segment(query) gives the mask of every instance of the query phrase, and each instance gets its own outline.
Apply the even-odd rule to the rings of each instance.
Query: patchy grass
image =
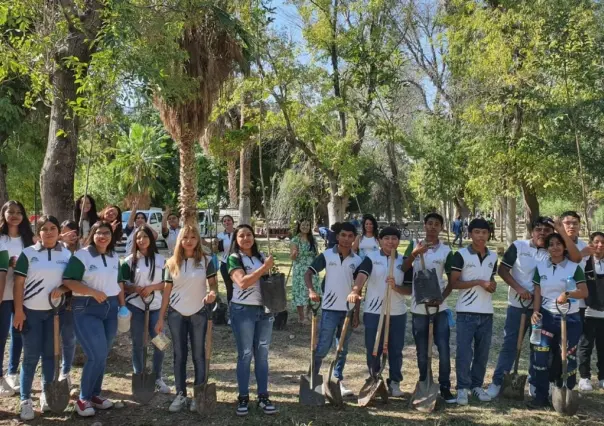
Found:
[[[131,378],[130,341],[127,335],[119,336],[109,359],[104,388],[110,398],[124,401],[127,407],[100,412],[92,419],[80,419],[71,407],[63,416],[45,414],[28,423],[34,425],[59,425],[64,424],[89,425],[99,421],[104,425],[168,425],[172,426],[201,424],[220,425],[352,425],[386,425],[403,424],[426,425],[574,425],[578,424],[593,425],[603,424],[604,395],[602,391],[582,396],[579,415],[571,418],[561,418],[554,412],[532,412],[525,409],[524,404],[500,399],[487,404],[471,403],[468,407],[446,406],[429,415],[421,414],[408,409],[409,394],[413,391],[418,375],[409,314],[404,355],[404,377],[402,388],[407,393],[405,397],[392,399],[388,406],[379,403],[364,409],[357,407],[355,399],[350,400],[344,409],[338,410],[332,407],[310,408],[298,404],[299,376],[307,370],[309,362],[310,327],[297,324],[295,312],[290,308],[290,319],[287,331],[274,331],[270,360],[270,389],[272,397],[281,412],[271,418],[256,411],[254,402],[248,418],[238,419],[234,413],[237,390],[234,368],[236,363],[236,347],[230,328],[221,325],[214,328],[214,348],[210,379],[218,388],[218,410],[209,418],[203,419],[195,413],[185,412],[177,414],[167,413],[173,395],[157,395],[148,406],[141,406],[131,401]],[[362,325],[353,334],[345,373],[348,387],[356,391],[362,386],[366,373]],[[507,286],[500,282],[495,298],[495,328],[485,387],[490,381],[500,348],[505,315]],[[0,424],[11,425],[22,424],[17,416],[19,400],[17,396],[0,400]],[[287,242],[271,244],[280,270],[287,274],[290,264],[287,258]],[[173,387],[172,356],[168,353],[164,365],[164,374],[167,383]],[[455,383],[455,328],[451,337],[452,361],[452,382]],[[526,371],[528,363],[528,342],[525,342],[520,369]],[[35,405],[37,409],[40,384],[37,379],[34,384]],[[326,375],[329,364],[334,356],[333,351],[326,359],[322,373]],[[73,379],[77,384],[82,366],[74,368]],[[438,371],[438,363],[435,357],[433,368],[435,378]],[[451,302],[452,307],[457,296],[454,291]],[[252,395],[255,386],[252,373]],[[192,394],[192,381],[188,390]],[[398,250],[404,251],[406,243]],[[192,364],[189,369],[192,378]]]

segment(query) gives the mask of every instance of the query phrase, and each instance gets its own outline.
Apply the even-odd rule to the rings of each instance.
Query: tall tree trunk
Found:
[[[525,238],[530,238],[530,233],[529,231],[530,225],[539,215],[539,203],[536,192],[534,190],[528,183],[523,181],[521,185],[524,203],[525,231]]]
[[[463,199],[463,194],[461,191],[453,197],[453,202],[455,206],[455,217],[460,216],[464,218],[468,218],[470,214],[470,210],[466,203],[464,197]]]
[[[0,164],[0,206],[4,205],[9,199],[9,195],[8,193],[6,180],[7,176],[7,164]]]
[[[506,228],[506,243],[509,247],[516,239],[516,198],[512,196],[508,196],[506,199],[506,218],[505,222]]]
[[[504,240],[504,232],[505,224],[506,198],[504,197],[498,197],[498,201],[500,224],[499,222],[500,236],[499,238],[502,243]]]
[[[402,190],[400,184],[398,172],[398,166],[396,160],[396,152],[395,145],[393,141],[389,141],[387,144],[387,154],[390,168],[392,176],[392,180],[394,200],[395,221],[398,223],[402,223],[404,207]]]
[[[235,158],[229,158],[227,161],[228,180],[229,208],[238,208],[238,199],[237,176],[237,162]]]
[[[183,135],[179,143],[180,167],[180,190],[179,199],[181,216],[186,224],[197,225],[197,171],[194,148],[195,144],[195,140],[193,135]]]
[[[253,145],[249,144],[245,144],[243,148],[240,151],[240,173],[239,192],[240,196],[239,203],[239,224],[251,224],[251,202],[250,198],[251,174],[251,163],[253,151]]]
[[[343,221],[348,203],[349,199],[348,195],[340,195],[338,192],[338,183],[337,178],[330,178],[330,192],[329,190],[330,199],[328,205],[329,226],[333,225],[334,223]]]

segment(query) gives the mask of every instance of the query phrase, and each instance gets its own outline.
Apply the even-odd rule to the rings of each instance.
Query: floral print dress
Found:
[[[317,254],[317,253],[311,250],[309,241],[302,241],[299,236],[295,236],[290,242],[298,247],[298,257],[293,261],[292,272],[292,301],[295,306],[306,306],[308,303],[308,290],[304,280],[304,276],[309,267],[312,263]],[[315,291],[319,294],[321,294],[321,288],[318,275],[313,275],[313,284]]]

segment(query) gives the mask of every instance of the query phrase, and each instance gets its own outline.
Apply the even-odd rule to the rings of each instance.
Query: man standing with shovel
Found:
[[[385,296],[388,285],[390,289],[390,328],[387,341],[388,345],[387,351],[388,355],[389,372],[388,387],[392,396],[399,397],[403,395],[400,386],[403,378],[402,373],[403,352],[407,314],[407,310],[404,295],[411,295],[411,288],[403,285],[404,277],[402,264],[404,259],[396,251],[400,241],[400,231],[393,227],[386,227],[380,231],[379,236],[381,250],[368,254],[359,267],[359,273],[348,299],[349,303],[359,303],[361,299],[362,289],[367,280],[367,287],[365,307],[363,320],[365,325],[365,343],[367,354],[367,363],[371,377],[375,378],[384,366],[380,365],[381,343],[376,358],[372,354],[377,336],[383,341],[386,336],[379,333],[379,324],[382,307],[386,303]],[[394,257],[393,269],[390,267]],[[367,384],[371,387],[371,379]]]
[[[314,374],[319,374],[323,358],[327,355],[332,345],[335,335],[337,343],[341,338],[345,338],[342,351],[337,354],[337,361],[334,372],[334,377],[339,383],[340,392],[342,397],[351,396],[353,392],[346,388],[343,382],[343,374],[348,348],[348,342],[353,328],[358,327],[359,319],[357,310],[352,322],[352,328],[348,328],[346,335],[342,336],[342,330],[347,314],[347,297],[350,292],[362,258],[352,252],[352,245],[356,236],[356,229],[351,223],[342,223],[338,235],[338,244],[332,248],[317,256],[305,274],[305,282],[309,292],[309,298],[316,303],[321,301],[321,297],[314,290],[313,276],[325,270],[325,281],[322,302],[322,311],[318,343],[314,363]],[[330,376],[327,381],[334,380]]]

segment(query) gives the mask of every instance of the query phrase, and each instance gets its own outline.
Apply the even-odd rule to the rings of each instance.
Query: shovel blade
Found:
[[[215,383],[207,383],[195,387],[194,390],[196,405],[197,412],[202,415],[210,415],[215,411],[217,403],[217,394],[216,387]]]
[[[155,373],[144,373],[134,374],[132,376],[132,389],[133,399],[137,402],[141,404],[148,404],[155,395],[155,385],[156,377]]]
[[[570,416],[574,415],[578,411],[579,397],[577,390],[570,390],[564,386],[559,388],[555,386],[552,391],[552,404],[556,412],[562,415],[566,416]]]
[[[526,380],[527,380],[527,375],[521,375],[513,373],[504,374],[502,389],[502,394],[505,398],[522,401],[524,400]]]
[[[333,369],[334,371],[336,361],[335,360],[330,364],[329,375],[329,380],[325,383],[323,387],[325,396],[329,402],[333,405],[340,407],[343,405],[343,400],[340,387],[339,380],[333,376]]]
[[[428,379],[417,383],[413,394],[411,398],[411,404],[413,408],[421,412],[430,412],[434,411],[438,397],[440,388],[439,385]]]
[[[300,375],[299,401],[302,405],[311,406],[323,406],[325,403],[325,397],[322,392],[323,377],[320,375],[315,376],[314,390],[311,385],[311,381],[309,377],[305,375]]]
[[[383,379],[379,377],[370,376],[370,377],[366,379],[365,383],[361,389],[359,393],[358,404],[360,407],[364,407],[368,405],[375,397],[378,392],[382,386],[386,387],[385,386]]]
[[[68,383],[66,379],[61,380],[55,380],[52,382],[44,385],[44,391],[47,403],[52,412],[58,414],[62,413],[68,405],[70,400],[70,392]]]

